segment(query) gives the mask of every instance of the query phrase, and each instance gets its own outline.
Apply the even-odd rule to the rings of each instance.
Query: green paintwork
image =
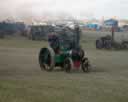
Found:
[[[55,62],[58,63],[63,63],[65,59],[65,58],[69,56],[69,52],[68,54],[69,51],[62,51],[62,53],[60,54],[56,54],[54,58]]]
[[[58,63],[62,63],[63,62],[65,58],[63,54],[56,54],[55,57],[55,62]]]

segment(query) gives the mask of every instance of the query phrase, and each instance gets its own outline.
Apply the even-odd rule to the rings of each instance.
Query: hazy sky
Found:
[[[17,18],[22,19],[20,18],[27,17],[39,17],[43,15],[46,15],[52,18],[53,17],[58,15],[61,16],[69,14],[70,15],[74,17],[81,18],[102,18],[103,16],[108,18],[111,17],[115,16],[119,19],[120,18],[127,18],[128,20],[128,13],[125,11],[128,10],[128,0],[0,0],[0,18],[2,19],[10,17]]]

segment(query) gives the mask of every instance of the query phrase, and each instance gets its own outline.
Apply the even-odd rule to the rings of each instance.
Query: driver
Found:
[[[59,50],[60,48],[60,44],[59,46],[60,43],[58,35],[55,33],[51,33],[48,37],[48,41],[50,45],[54,50],[57,54]]]

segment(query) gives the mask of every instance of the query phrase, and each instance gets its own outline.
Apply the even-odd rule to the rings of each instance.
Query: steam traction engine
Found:
[[[73,69],[79,69],[81,68],[84,72],[88,72],[89,70],[89,61],[87,57],[84,52],[84,51],[80,46],[80,31],[79,26],[75,26],[74,30],[68,27],[61,27],[57,30],[54,31],[54,33],[50,34],[48,38],[49,46],[50,47],[41,48],[39,55],[39,62],[41,69],[48,71],[52,71],[55,67],[60,67],[67,72],[69,72]]]

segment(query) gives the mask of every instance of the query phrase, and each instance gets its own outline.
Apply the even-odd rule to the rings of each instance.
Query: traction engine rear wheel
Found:
[[[103,43],[101,39],[97,39],[99,40],[96,40],[96,48],[98,49],[102,49],[103,47]]]
[[[55,65],[54,60],[54,54],[55,56],[53,49],[51,48],[43,48],[40,50],[39,57],[39,62],[41,69],[41,70],[52,71]]]

